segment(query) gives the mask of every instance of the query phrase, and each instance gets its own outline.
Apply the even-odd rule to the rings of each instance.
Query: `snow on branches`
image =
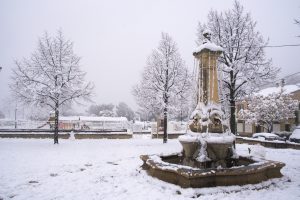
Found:
[[[16,66],[13,70],[12,84],[10,86],[17,98],[27,104],[32,104],[43,107],[47,106],[55,111],[55,119],[58,120],[58,111],[61,105],[75,101],[79,99],[83,99],[87,100],[90,97],[93,87],[92,83],[84,82],[85,72],[81,71],[79,61],[80,63],[80,58],[73,51],[73,43],[63,37],[62,32],[58,30],[58,33],[54,38],[45,33],[44,37],[40,38],[38,42],[38,49],[33,53],[29,59],[25,59],[22,61],[16,61]],[[56,123],[55,128],[56,134],[58,128]]]
[[[290,94],[284,94],[283,89],[279,92],[275,92],[264,96],[262,95],[253,95],[250,99],[248,106],[248,108],[244,110],[244,109],[240,110],[238,114],[240,118],[246,121],[246,123],[254,123],[262,126],[268,130],[268,133],[272,131],[273,122],[280,122],[281,120],[285,120],[295,118],[295,111],[298,106],[298,101],[292,99]]]
[[[142,75],[142,80],[139,84],[135,86],[133,92],[140,107],[145,107],[154,111],[158,112],[162,112],[166,108],[170,108],[173,106],[175,106],[177,98],[187,95],[186,92],[190,86],[190,78],[188,70],[185,66],[183,61],[178,51],[176,43],[173,40],[168,34],[162,32],[162,38],[157,49],[153,50],[152,54],[148,57],[147,64]]]

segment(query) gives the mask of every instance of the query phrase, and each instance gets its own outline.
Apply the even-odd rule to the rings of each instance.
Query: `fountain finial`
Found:
[[[211,40],[212,32],[210,30],[206,29],[205,29],[202,34],[203,34],[204,38],[203,44],[208,43],[206,42],[211,42]]]

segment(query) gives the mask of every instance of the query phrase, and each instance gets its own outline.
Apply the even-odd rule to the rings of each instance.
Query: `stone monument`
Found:
[[[197,92],[197,106],[195,110],[192,115],[193,122],[190,126],[191,131],[200,133],[209,132],[222,133],[225,127],[222,124],[223,112],[219,101],[218,82],[217,64],[217,60],[223,50],[222,48],[218,46],[211,42],[211,32],[207,30],[203,32],[204,39],[203,44],[199,46],[193,54],[199,62],[198,79],[197,84],[198,88]]]

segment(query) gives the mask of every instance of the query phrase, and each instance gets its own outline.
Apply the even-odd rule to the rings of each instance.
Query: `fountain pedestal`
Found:
[[[214,166],[219,165],[222,167],[226,167],[226,159],[230,159],[234,154],[232,146],[235,139],[231,133],[223,133],[227,127],[224,122],[224,115],[219,100],[217,68],[217,59],[222,52],[222,48],[214,44],[210,41],[211,37],[210,31],[206,31],[202,34],[205,38],[204,42],[197,49],[193,54],[199,63],[199,69],[197,85],[198,87],[197,91],[198,101],[197,106],[191,116],[190,131],[186,136],[181,136],[179,140],[183,147],[183,151],[184,155],[189,161],[194,159],[200,162],[211,161]]]

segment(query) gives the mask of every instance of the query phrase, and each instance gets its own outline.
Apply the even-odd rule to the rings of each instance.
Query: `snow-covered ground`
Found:
[[[177,140],[169,140],[167,144],[162,144],[162,140],[156,140],[137,138],[128,140],[60,140],[60,145],[53,145],[52,140],[24,139],[0,139],[0,200],[11,199],[15,200],[20,199],[41,200],[46,199],[64,199],[77,200],[106,199],[110,200],[119,199],[141,200],[146,199],[204,199],[251,199],[255,200],[262,199],[300,199],[300,151],[289,149],[271,149],[260,147],[267,154],[265,158],[285,162],[286,166],[282,169],[283,178],[270,180],[260,184],[252,185],[193,189],[183,189],[178,186],[164,182],[149,176],[139,167],[143,164],[139,157],[142,154],[172,153],[181,151],[181,146]],[[237,146],[237,153],[242,154],[248,154],[248,147],[254,147],[244,144]]]

